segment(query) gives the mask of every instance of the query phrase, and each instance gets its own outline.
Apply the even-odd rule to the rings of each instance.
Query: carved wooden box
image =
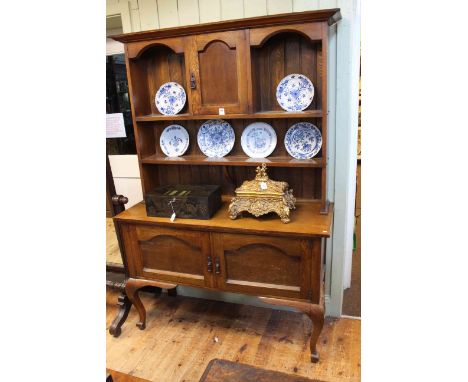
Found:
[[[171,185],[167,186],[158,187],[145,195],[145,200],[147,215],[157,217],[170,217],[174,212],[177,218],[210,219],[221,206],[221,190],[220,186],[214,185]]]

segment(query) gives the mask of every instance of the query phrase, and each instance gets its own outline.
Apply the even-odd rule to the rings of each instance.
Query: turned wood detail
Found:
[[[127,281],[125,289],[128,297],[137,310],[139,317],[139,321],[136,325],[142,330],[146,328],[146,311],[144,306],[140,298],[139,293],[140,289],[146,286],[151,286],[158,287],[163,289],[167,289],[170,296],[175,296],[177,292],[172,292],[177,286],[177,284],[148,280],[129,278]]]
[[[128,203],[128,198],[122,195],[113,195],[111,199],[113,204],[116,205],[123,205]]]
[[[127,318],[131,307],[131,303],[129,299],[123,291],[118,297],[118,301],[119,311],[117,315],[114,319],[109,329],[109,333],[115,337],[120,336],[121,332],[121,328],[123,324]]]
[[[319,358],[317,350],[317,345],[318,339],[323,328],[324,322],[324,310],[321,305],[298,301],[282,299],[265,297],[258,297],[264,302],[273,305],[287,306],[292,307],[299,310],[308,316],[311,320],[313,324],[313,329],[311,335],[310,342],[311,362],[315,363],[319,361]]]

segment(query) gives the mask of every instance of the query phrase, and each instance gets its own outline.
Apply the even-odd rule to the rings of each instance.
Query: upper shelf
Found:
[[[332,9],[327,9],[311,11],[290,13],[241,19],[200,24],[171,28],[166,28],[111,36],[112,39],[125,43],[180,36],[192,35],[200,33],[213,32],[218,32],[242,28],[254,28],[277,25],[284,25],[298,23],[325,21],[329,25],[333,25],[341,19],[341,15],[339,7]]]
[[[300,112],[272,111],[268,111],[246,114],[232,114],[220,115],[216,114],[208,115],[193,115],[188,113],[184,113],[170,116],[155,114],[140,116],[135,117],[137,122],[167,121],[182,120],[199,120],[222,119],[256,119],[291,118],[320,118],[324,116],[322,110],[307,110]]]

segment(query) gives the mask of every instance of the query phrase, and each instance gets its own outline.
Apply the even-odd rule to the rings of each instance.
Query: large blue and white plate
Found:
[[[291,74],[282,79],[277,87],[276,93],[276,97],[279,104],[284,110],[291,112],[305,110],[312,102],[314,95],[314,87],[309,78],[301,74]]]
[[[314,125],[308,122],[299,122],[289,128],[285,136],[284,142],[287,150],[290,155],[297,159],[309,159],[315,156],[319,152],[322,145],[322,138],[320,130]]]
[[[160,137],[160,146],[165,155],[169,157],[176,157],[180,156],[184,154],[188,148],[189,144],[189,135],[186,129],[179,125],[174,124],[166,127],[163,131]]]
[[[269,124],[262,122],[254,122],[246,127],[243,132],[241,138],[241,145],[245,154],[252,158],[267,158],[274,150],[277,143],[277,137],[274,129]]]
[[[234,131],[230,124],[223,120],[220,119],[216,120],[209,120],[202,124],[198,132],[197,138],[198,144],[202,152],[208,157],[219,158],[223,157],[231,151],[234,145],[235,139]]]
[[[186,94],[184,88],[179,84],[175,82],[167,82],[162,85],[158,90],[155,97],[155,103],[157,108],[161,114],[166,115],[175,115],[180,112],[183,108],[185,104],[186,100]]]

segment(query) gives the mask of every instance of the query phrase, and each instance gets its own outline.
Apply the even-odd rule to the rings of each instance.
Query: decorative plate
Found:
[[[277,137],[274,129],[269,124],[262,122],[255,122],[247,126],[244,130],[241,137],[241,142],[242,148],[246,155],[252,158],[265,158],[271,154],[275,148],[277,143]]]
[[[230,124],[223,120],[220,119],[216,120],[210,120],[202,124],[198,132],[197,139],[199,147],[204,154],[209,157],[219,158],[228,154],[232,149],[234,145],[235,139],[234,131]]]
[[[160,146],[165,155],[171,157],[177,157],[183,155],[186,151],[189,145],[189,135],[186,129],[179,125],[174,124],[166,127],[163,131],[160,137]]]
[[[287,150],[290,155],[297,159],[309,159],[315,156],[319,152],[322,145],[322,138],[320,130],[314,125],[308,122],[299,122],[289,128],[285,136],[284,142]]]
[[[277,87],[276,94],[277,101],[282,108],[287,111],[304,111],[311,103],[314,96],[314,87],[309,78],[301,74],[291,74],[282,79]]]
[[[186,100],[186,94],[184,88],[179,84],[175,82],[167,82],[162,85],[158,90],[155,97],[155,103],[157,108],[161,114],[166,115],[174,115],[180,112],[183,108],[185,104]]]

